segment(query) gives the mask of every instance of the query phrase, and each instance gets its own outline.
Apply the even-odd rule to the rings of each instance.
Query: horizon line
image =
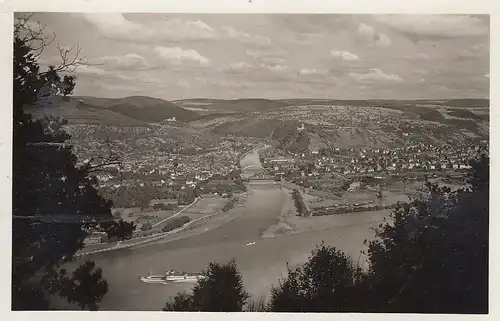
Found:
[[[159,97],[137,94],[139,95],[132,95],[117,97],[104,97],[85,95],[71,95],[70,97],[76,98],[79,97],[100,98],[103,99],[119,99],[135,97],[144,97],[164,100],[170,102],[188,100],[204,99],[207,100],[240,100],[249,99],[247,100],[255,99],[275,101],[286,100],[313,100],[322,101],[320,100],[329,101],[429,101],[452,100],[491,100],[491,97],[473,97],[451,98],[447,97],[441,98],[318,98],[306,97],[274,98],[258,97],[254,96],[250,97],[230,98],[201,97],[184,98],[172,99],[168,99]]]

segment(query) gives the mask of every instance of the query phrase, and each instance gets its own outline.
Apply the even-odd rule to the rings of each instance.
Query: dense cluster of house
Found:
[[[213,176],[227,177],[231,172],[239,168],[239,159],[242,154],[254,147],[255,143],[251,138],[237,137],[203,137],[196,135],[181,135],[181,129],[173,129],[169,126],[137,127],[108,127],[100,125],[86,125],[73,125],[67,129],[71,132],[75,152],[82,164],[88,161],[93,157],[109,150],[104,138],[112,128],[112,136],[110,137],[111,151],[120,159],[120,163],[107,166],[107,171],[98,174],[99,187],[115,189],[126,186],[143,186],[147,185],[171,187],[177,189],[194,188],[198,183],[206,180]]]
[[[345,149],[337,148],[313,151],[308,154],[302,154],[274,155],[269,155],[264,161],[265,166],[276,174],[288,174],[292,172],[300,172],[300,176],[318,176],[325,173],[334,173],[346,175],[351,174],[390,172],[398,173],[405,172],[422,172],[444,170],[466,170],[470,168],[469,160],[479,153],[481,149],[487,148],[487,141],[473,144],[467,142],[459,146],[442,146],[422,143],[399,148],[357,149]]]

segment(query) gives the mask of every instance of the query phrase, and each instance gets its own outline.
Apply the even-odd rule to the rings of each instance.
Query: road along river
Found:
[[[297,234],[284,235],[265,239],[260,238],[262,233],[277,222],[285,203],[290,196],[290,191],[270,181],[249,183],[248,197],[243,206],[234,208],[231,213],[235,218],[220,226],[200,234],[172,241],[163,240],[138,247],[93,255],[83,258],[93,260],[103,269],[103,274],[109,285],[109,291],[100,304],[101,310],[161,310],[168,298],[180,291],[189,290],[193,284],[147,284],[140,281],[140,276],[146,276],[152,268],[155,274],[162,273],[168,269],[197,272],[204,268],[212,261],[223,261],[234,257],[243,276],[246,288],[253,297],[267,296],[272,284],[276,284],[280,276],[286,274],[286,262],[293,266],[304,262],[314,247],[322,241],[335,246],[349,254],[356,261],[363,247],[363,240],[373,238],[373,232],[370,228],[378,225],[382,217],[368,213],[358,213],[344,219],[341,225],[323,230]],[[260,165],[257,149],[244,157],[241,161],[242,165]],[[81,264],[82,259],[71,264]]]

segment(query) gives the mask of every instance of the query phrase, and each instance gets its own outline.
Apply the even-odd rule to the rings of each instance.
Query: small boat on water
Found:
[[[200,274],[184,272],[180,272],[171,270],[162,275],[155,275],[151,273],[145,277],[141,277],[141,281],[145,283],[167,284],[170,283],[186,283],[195,282],[205,277]]]

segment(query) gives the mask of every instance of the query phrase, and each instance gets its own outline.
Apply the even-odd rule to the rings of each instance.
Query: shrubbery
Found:
[[[163,226],[162,231],[164,232],[168,232],[177,228],[181,227],[189,222],[190,222],[191,219],[187,216],[183,216],[179,217],[176,217],[167,221],[167,223]]]
[[[122,240],[129,239],[131,238],[136,227],[133,222],[126,222],[122,219],[118,219],[120,220],[109,222],[104,222],[99,225],[99,230],[106,232],[108,237],[108,241],[113,241],[117,239]]]
[[[314,209],[313,216],[336,215],[341,214],[354,213],[372,211],[377,211],[387,209],[393,209],[398,207],[398,204],[393,204],[389,205],[382,206],[384,205],[362,206],[351,206],[347,207],[329,208],[322,207]]]
[[[219,312],[240,312],[245,304],[249,296],[243,286],[243,280],[234,260],[223,264],[215,263],[210,263],[207,269],[201,273],[206,277],[197,282],[191,293],[180,293],[166,303],[163,311],[196,311]]]
[[[230,200],[226,203],[222,209],[222,211],[226,212],[235,207],[234,206],[235,201],[236,200],[232,199]]]
[[[294,189],[292,193],[292,197],[294,200],[297,211],[300,216],[306,216],[307,214],[307,208],[304,202],[299,190],[298,189]]]
[[[355,307],[351,299],[354,295],[355,287],[359,273],[355,268],[349,257],[340,251],[328,246],[322,244],[315,249],[307,262],[301,267],[294,270],[288,269],[288,274],[284,279],[280,280],[277,286],[272,288],[268,310],[276,312],[324,312],[355,311]]]
[[[169,203],[169,204],[158,203],[156,204],[155,204],[151,207],[155,210],[160,210],[158,211],[165,210],[172,210],[176,208],[177,206],[174,204]]]
[[[152,229],[152,224],[148,222],[146,223],[145,223],[141,226],[141,230],[144,231],[146,231]]]

